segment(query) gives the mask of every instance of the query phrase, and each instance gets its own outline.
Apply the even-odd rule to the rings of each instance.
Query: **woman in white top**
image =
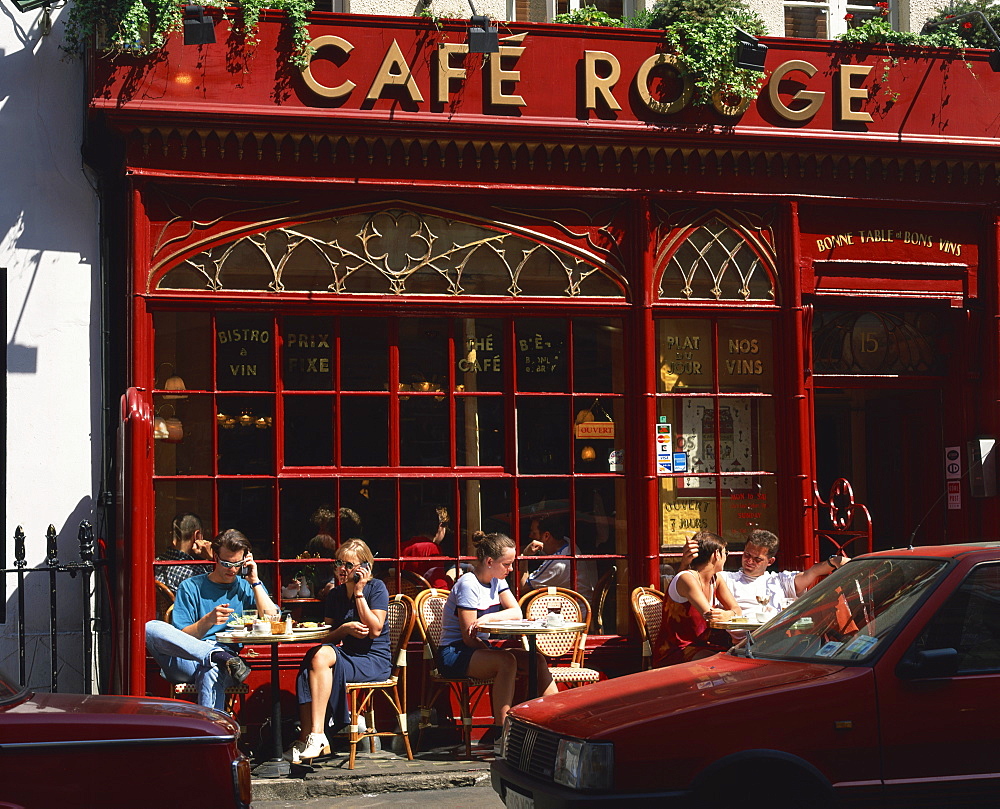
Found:
[[[698,544],[698,552],[690,570],[684,570],[672,579],[663,603],[663,616],[660,630],[653,648],[653,666],[658,667],[685,662],[726,650],[710,641],[711,621],[728,620],[741,614],[741,610],[732,595],[724,579],[720,575],[727,557],[726,540],[710,532],[701,532],[694,537]]]
[[[451,589],[444,609],[443,624],[437,663],[442,675],[494,680],[491,689],[494,724],[480,740],[480,745],[488,746],[498,742],[504,719],[513,702],[515,681],[519,671],[527,673],[527,653],[522,649],[499,648],[489,642],[489,622],[494,621],[515,620],[524,617],[506,581],[513,568],[516,554],[514,542],[504,534],[477,534],[473,540],[476,546],[477,562],[472,571],[463,574]],[[544,696],[558,691],[542,658],[538,656],[538,682]]]

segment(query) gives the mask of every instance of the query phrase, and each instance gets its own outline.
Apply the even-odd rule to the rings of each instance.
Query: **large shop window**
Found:
[[[759,528],[775,531],[778,520],[775,438],[774,324],[769,313],[777,299],[774,242],[767,215],[735,211],[683,211],[661,215],[665,225],[657,244],[657,295],[665,305],[656,310],[657,412],[653,428],[659,496],[659,532],[663,586],[674,569],[670,567],[687,538],[703,529],[740,544],[749,531]],[[685,305],[698,302],[723,306],[716,315],[682,316]]]
[[[471,536],[477,530],[506,532],[522,547],[540,516],[553,516],[570,545],[572,583],[598,600],[597,582],[614,568],[619,582],[627,582],[623,453],[625,438],[622,321],[608,317],[364,317],[273,313],[159,311],[154,314],[156,377],[153,404],[162,429],[154,447],[157,554],[165,548],[174,514],[192,510],[214,529],[236,527],[250,537],[270,590],[299,578],[314,592],[331,577],[330,557],[341,540],[361,535],[378,555],[376,572],[395,590],[468,564],[472,555]],[[606,631],[627,631],[627,613],[611,591],[602,618]],[[167,378],[182,377],[184,390],[167,389]],[[520,560],[519,575],[541,562]]]

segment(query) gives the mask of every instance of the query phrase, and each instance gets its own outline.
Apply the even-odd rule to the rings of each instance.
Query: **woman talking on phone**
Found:
[[[296,681],[301,727],[300,736],[284,754],[292,763],[330,753],[326,731],[328,726],[335,732],[350,722],[345,684],[349,682],[375,682],[388,679],[391,673],[390,633],[383,632],[390,596],[383,582],[372,577],[373,555],[366,543],[359,539],[349,539],[336,550],[335,572],[338,584],[328,593],[324,610],[325,622],[332,627],[324,643],[310,650],[305,656]]]

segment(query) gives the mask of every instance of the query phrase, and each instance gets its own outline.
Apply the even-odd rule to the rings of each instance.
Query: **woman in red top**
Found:
[[[698,552],[689,569],[677,574],[671,581],[663,602],[663,618],[653,651],[653,667],[661,667],[709,656],[728,647],[710,643],[710,621],[725,621],[742,614],[725,581],[716,575],[723,569],[728,554],[725,540],[711,532],[701,532],[692,539],[698,543]]]

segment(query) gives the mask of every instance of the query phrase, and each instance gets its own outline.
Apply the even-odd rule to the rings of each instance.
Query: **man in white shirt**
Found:
[[[815,564],[805,571],[768,571],[768,567],[775,562],[779,541],[776,535],[767,530],[755,530],[748,535],[743,550],[740,569],[736,571],[723,571],[719,574],[723,577],[744,614],[749,616],[766,607],[776,610],[783,608],[811,587],[823,576],[828,575],[848,561],[848,557],[833,555]],[[693,555],[689,542],[685,549],[685,558],[681,567],[687,567],[686,560]]]
[[[568,558],[546,560],[533,570],[524,570],[521,575],[521,591],[549,586],[573,589],[589,601],[593,598],[596,580],[594,564],[590,559],[577,562],[577,585],[575,589],[572,584],[571,565]],[[570,541],[563,533],[561,520],[550,514],[533,520],[530,527],[529,541],[522,550],[522,557],[532,555],[570,557]]]
[[[732,593],[745,614],[751,614],[766,605],[776,610],[784,607],[814,585],[820,578],[831,573],[849,560],[846,556],[833,555],[813,565],[805,571],[788,571],[770,572],[767,568],[775,562],[779,541],[776,535],[766,530],[755,530],[748,535],[743,551],[740,571],[722,571]]]

